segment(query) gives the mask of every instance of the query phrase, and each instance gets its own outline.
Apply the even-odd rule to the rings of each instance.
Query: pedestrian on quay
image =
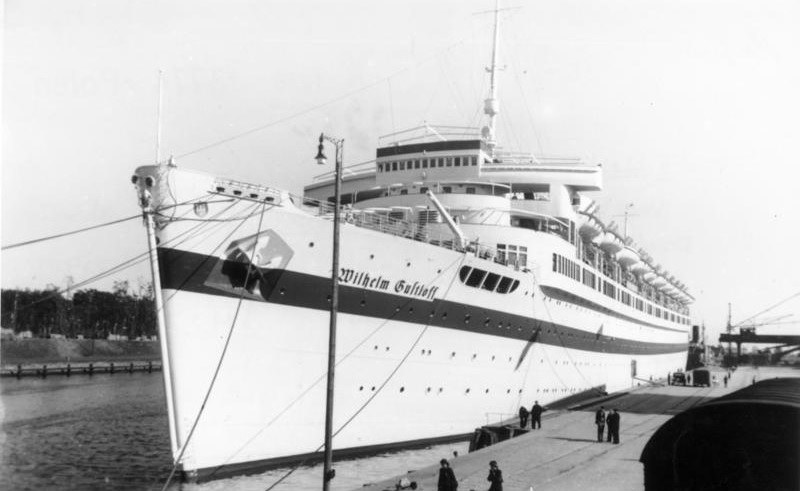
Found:
[[[530,412],[531,416],[531,423],[532,429],[537,429],[535,428],[541,429],[541,416],[543,409],[538,403],[536,400]]]
[[[608,414],[606,421],[608,428],[608,437],[607,441],[611,443],[612,439],[614,444],[618,444],[619,440],[620,416],[616,408],[614,408],[612,413]]]
[[[668,372],[667,379],[667,384],[670,385],[671,385],[671,372]]]
[[[520,427],[522,429],[526,428],[528,420],[529,412],[525,406],[521,406],[519,409],[519,413]]]
[[[724,387],[727,388],[728,382],[728,377],[727,375],[723,377],[723,379]]]
[[[602,405],[595,413],[595,423],[597,426],[597,442],[603,442],[603,436],[606,423],[606,413]]]
[[[488,475],[487,480],[491,482],[490,487],[488,491],[503,491],[502,483],[503,483],[502,473],[498,466],[496,461],[492,460],[489,465],[490,465],[490,470]]]
[[[438,483],[437,491],[457,491],[458,483],[453,470],[446,459],[442,459],[440,463]]]

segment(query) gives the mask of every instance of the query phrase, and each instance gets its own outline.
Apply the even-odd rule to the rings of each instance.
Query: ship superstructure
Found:
[[[336,374],[335,453],[341,456],[462,438],[477,426],[505,418],[536,399],[543,405],[590,391],[614,391],[632,386],[639,379],[659,378],[686,365],[690,297],[683,285],[663,271],[625,235],[601,222],[596,206],[584,193],[602,190],[601,166],[570,159],[506,152],[498,145],[491,120],[499,113],[495,89],[484,106],[491,122],[483,129],[426,125],[388,136],[379,146],[374,163],[347,168],[342,181],[342,209],[332,206],[333,175],[319,176],[300,197],[271,187],[248,184],[167,165],[139,167],[133,179],[143,207],[152,214],[165,322],[161,333],[174,458],[190,477],[209,478],[318,457],[323,439],[328,314],[330,307],[332,216],[341,216],[340,287]]]

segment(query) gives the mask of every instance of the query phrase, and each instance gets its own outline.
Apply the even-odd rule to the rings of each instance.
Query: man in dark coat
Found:
[[[525,406],[521,406],[519,410],[520,429],[521,428],[526,428],[528,419],[529,412]]]
[[[603,442],[603,436],[606,423],[606,413],[602,405],[595,413],[595,423],[597,427],[597,442]]]
[[[457,491],[458,483],[453,471],[446,459],[441,459],[440,464],[438,484],[437,491]]]
[[[488,491],[503,491],[502,483],[503,483],[502,473],[498,466],[496,461],[490,461],[490,470],[488,475],[487,480],[491,482],[491,485]]]
[[[536,400],[530,412],[531,416],[531,423],[532,429],[541,428],[541,416],[543,409],[538,403]]]
[[[608,427],[608,441],[613,441],[614,445],[619,443],[619,438],[620,416],[615,408],[612,413],[607,416],[606,420]]]

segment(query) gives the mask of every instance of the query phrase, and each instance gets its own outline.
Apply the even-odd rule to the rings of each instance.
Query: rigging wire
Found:
[[[327,371],[321,375],[302,392],[295,397],[292,401],[274,416],[248,440],[240,446],[240,448],[230,455],[228,461],[249,445],[254,439],[273,424],[298,402],[319,383],[326,379]],[[391,321],[394,313],[392,317],[385,319],[374,329],[369,333],[351,349],[337,360],[335,366],[337,367],[345,361],[371,338],[385,327]],[[435,281],[436,279],[441,277],[448,271],[460,260],[457,260],[447,267],[443,268],[443,272],[435,276],[431,281]],[[211,472],[212,475],[226,464],[222,464],[218,468]],[[407,301],[403,306],[408,305]]]
[[[172,479],[194,433],[207,404],[219,374],[233,334],[247,288],[243,287],[240,294],[235,312],[224,344],[208,388],[204,397],[197,415],[175,460],[169,475],[161,491],[166,491],[166,490]],[[262,210],[257,229],[256,238],[261,232],[264,214],[266,210],[267,203],[265,201],[262,206]],[[255,257],[255,250],[258,244],[258,240],[254,240],[250,257]],[[250,278],[251,268],[247,268],[244,285],[248,284]]]
[[[0,248],[0,250],[7,250],[19,247],[30,245],[41,242],[51,240],[76,234],[124,222],[141,217],[141,213],[136,214],[119,219],[75,230],[30,240],[7,245]]]
[[[177,155],[176,158],[181,158],[189,156],[244,137],[283,123],[325,107],[349,98],[354,95],[382,84],[386,81],[414,68],[416,68],[436,59],[442,52],[446,52],[453,49],[457,46],[463,44],[463,39],[450,45],[433,55],[417,63],[398,70],[387,76],[366,84],[326,101],[278,119],[206,145],[190,151]]]
[[[405,363],[408,358],[415,349],[419,342],[430,326],[430,324],[426,324],[399,362],[371,396],[331,435],[336,436],[343,430],[371,403]],[[276,481],[269,486],[265,491],[270,491],[310,460],[310,456],[294,466]],[[442,300],[446,298],[453,285],[457,275],[453,274],[449,284],[442,297]],[[462,254],[459,260],[453,262],[445,271],[450,269],[453,264],[463,265],[466,258],[466,254]],[[318,453],[324,446],[322,443],[311,455]],[[436,305],[437,309],[441,302]]]
[[[77,283],[71,285],[67,288],[53,290],[51,294],[42,298],[25,305],[19,308],[20,311],[30,308],[40,303],[51,299],[57,296],[82,287],[108,277],[112,275],[141,263],[147,260],[149,252],[144,252],[130,258]],[[174,242],[181,238],[185,238],[188,234],[192,233],[201,228],[204,224],[200,224],[182,233],[161,245],[175,245]],[[184,204],[202,198],[202,196],[184,203]]]

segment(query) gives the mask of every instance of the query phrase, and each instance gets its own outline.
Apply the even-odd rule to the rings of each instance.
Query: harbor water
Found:
[[[0,379],[0,489],[12,490],[31,489],[160,489],[171,469],[166,412],[161,374],[124,373],[111,375],[10,379]],[[363,484],[378,481],[435,463],[442,458],[451,458],[454,451],[464,455],[469,445],[465,442],[383,454],[365,458],[334,463],[337,474],[331,489],[344,490],[361,488]],[[172,484],[169,488],[199,491],[233,490],[263,490],[275,483],[289,469],[275,469],[262,474],[242,476],[199,484]],[[315,490],[320,488],[322,466],[318,465],[299,469],[274,489]]]

